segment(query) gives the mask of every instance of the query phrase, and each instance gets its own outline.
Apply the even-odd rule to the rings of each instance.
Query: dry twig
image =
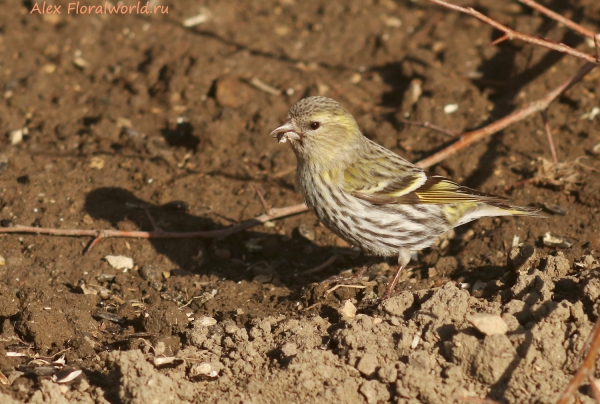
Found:
[[[543,6],[532,0],[516,0],[522,3],[556,21],[568,27],[574,31],[584,36],[596,39],[598,38],[598,35],[592,31],[578,24]]]
[[[269,214],[264,214],[257,217],[223,229],[206,231],[184,232],[170,232],[161,230],[145,231],[126,231],[109,229],[105,230],[60,229],[54,228],[43,228],[37,227],[16,225],[12,227],[0,228],[0,233],[21,233],[38,234],[58,236],[91,237],[96,237],[92,243],[95,244],[102,239],[111,237],[124,238],[163,239],[217,238],[225,237],[251,228],[269,221],[304,212],[307,210],[305,203],[281,208],[272,208]]]
[[[592,331],[593,336],[587,356],[569,384],[568,384],[563,393],[557,402],[557,404],[568,404],[578,388],[581,384],[594,370],[597,356],[600,351],[600,319],[598,319]]]
[[[490,18],[470,7],[463,7],[448,3],[442,0],[428,0],[443,7],[470,15],[491,26],[504,33],[506,38],[510,40],[517,39],[536,45],[574,56],[590,63],[599,64],[600,60],[597,56],[593,56],[575,49],[564,44],[555,42],[540,38],[535,37],[517,32]],[[571,21],[571,25],[577,25],[577,24]],[[549,16],[553,18],[550,14]]]
[[[270,214],[271,210],[271,208],[266,201],[264,197],[258,188],[254,183],[253,185],[252,185],[254,189],[262,204],[266,214]]]
[[[268,94],[273,95],[281,95],[282,91],[278,89],[265,83],[257,77],[253,77],[250,81],[249,83],[256,88]]]
[[[590,385],[592,392],[593,396],[597,403],[600,403],[600,389],[597,384],[595,379],[591,373],[589,376],[589,379]]]
[[[546,109],[542,111],[541,110],[541,114],[544,125],[545,131],[549,144],[550,149],[554,164],[558,164],[558,160],[557,155],[555,148],[551,130],[547,114],[547,109]]]
[[[345,288],[364,289],[368,287],[364,285],[342,284],[338,284],[329,289],[325,292],[325,295],[331,293],[340,288]]]

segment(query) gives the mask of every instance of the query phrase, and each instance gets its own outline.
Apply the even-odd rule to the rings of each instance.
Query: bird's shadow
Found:
[[[312,281],[322,279],[323,273],[304,277],[299,272],[319,265],[332,256],[332,248],[319,246],[300,236],[295,229],[291,236],[248,230],[221,239],[210,238],[158,239],[148,239],[157,253],[168,258],[174,266],[163,270],[179,269],[194,274],[214,274],[221,278],[237,281],[254,279],[255,272],[247,270],[258,263],[265,263],[275,271],[275,275],[288,287],[292,289],[303,286]],[[173,232],[189,232],[203,230],[216,230],[227,227],[216,223],[212,219],[191,214],[186,211],[186,203],[182,201],[174,201],[159,206],[139,198],[129,191],[119,187],[102,187],[87,193],[84,209],[93,219],[108,221],[113,228],[120,229],[153,231],[152,219],[161,230]],[[328,272],[340,270],[334,264]]]

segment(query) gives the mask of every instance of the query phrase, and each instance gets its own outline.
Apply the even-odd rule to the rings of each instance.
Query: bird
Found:
[[[331,98],[320,96],[310,96],[302,99],[292,106],[285,122],[269,134],[281,143],[289,142],[297,160],[296,185],[306,204],[326,227],[342,239],[373,256],[398,256],[398,268],[383,296],[390,297],[402,271],[410,261],[411,254],[431,246],[439,236],[453,228],[482,217],[503,216],[540,216],[536,208],[512,206],[506,198],[477,191],[459,184],[445,177],[429,173],[363,135],[355,119],[347,109]]]

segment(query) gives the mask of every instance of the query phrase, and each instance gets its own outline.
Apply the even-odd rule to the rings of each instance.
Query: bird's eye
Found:
[[[315,121],[314,121],[310,123],[310,128],[313,130],[315,130],[319,128],[320,127],[320,123]]]

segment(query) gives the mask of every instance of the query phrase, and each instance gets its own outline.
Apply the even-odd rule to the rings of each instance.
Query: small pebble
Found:
[[[353,74],[350,79],[350,82],[354,84],[358,84],[361,81],[362,77],[360,73],[353,73]]]
[[[546,210],[551,213],[564,216],[567,213],[566,210],[557,205],[551,205],[544,203],[543,205]]]
[[[422,80],[418,79],[413,79],[410,83],[409,87],[410,101],[412,105],[416,104],[422,95],[423,91],[422,86]]]
[[[133,259],[129,257],[124,256],[106,255],[108,256],[104,257],[107,262],[114,268],[119,270],[124,269],[132,269],[134,265]]]
[[[383,16],[382,18],[386,26],[392,28],[399,28],[402,26],[402,22],[400,18],[392,16]]]
[[[346,318],[351,318],[349,319],[356,317],[356,312],[357,310],[355,306],[351,301],[348,300],[344,301],[344,302],[339,310],[339,312],[342,316]]]
[[[42,68],[43,71],[48,74],[53,74],[56,70],[57,66],[55,64],[49,63],[47,64],[45,64]]]
[[[203,316],[194,321],[194,324],[198,324],[202,326],[207,327],[212,326],[217,324],[217,320],[211,317],[205,316]]]
[[[473,285],[471,289],[473,297],[478,297],[478,298],[482,297],[485,289],[487,285],[488,284],[480,280],[477,280]]]
[[[446,104],[443,109],[444,113],[449,114],[451,114],[457,111],[459,107],[458,104]]]
[[[141,277],[145,280],[151,280],[156,278],[160,275],[160,271],[156,266],[152,265],[146,265],[141,268],[140,268],[138,272]]]
[[[468,322],[472,324],[475,328],[481,332],[486,335],[504,335],[508,331],[508,327],[506,323],[499,315],[484,313],[475,313],[477,314],[468,315],[466,318]]]
[[[187,28],[193,27],[204,23],[208,21],[211,15],[207,12],[203,12],[195,16],[188,18],[187,19],[183,21],[182,25]]]
[[[75,57],[73,60],[73,64],[77,67],[82,70],[86,67],[88,66],[88,62],[82,58],[80,57]]]
[[[289,27],[288,27],[284,25],[276,25],[273,30],[276,35],[280,36],[284,36],[288,34],[290,30]]]
[[[28,133],[28,128],[21,128],[23,129],[14,130],[9,133],[9,140],[11,145],[15,145],[22,142],[25,135],[29,134]]]
[[[189,372],[191,377],[194,378],[202,377],[209,378],[214,378],[218,376],[219,372],[211,363],[205,363],[207,362],[194,365],[191,367]]]
[[[98,170],[102,170],[104,167],[105,161],[101,157],[95,156],[91,158],[89,164],[88,163],[88,168]]]

